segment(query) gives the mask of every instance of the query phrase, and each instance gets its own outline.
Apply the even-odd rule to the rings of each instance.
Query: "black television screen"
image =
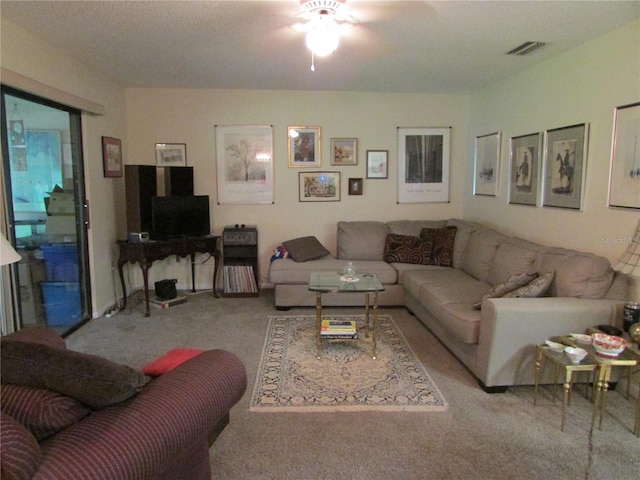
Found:
[[[202,236],[210,234],[209,196],[203,195],[201,196],[158,196],[152,198],[152,228],[151,237],[157,239],[165,239],[189,236]]]

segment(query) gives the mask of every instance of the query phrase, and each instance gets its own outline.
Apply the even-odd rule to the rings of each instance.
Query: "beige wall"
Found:
[[[465,173],[468,108],[466,96],[318,92],[213,90],[128,89],[126,93],[128,155],[125,161],[132,164],[155,164],[154,145],[158,142],[187,143],[187,163],[195,170],[195,193],[211,196],[213,231],[219,233],[228,224],[254,224],[258,226],[261,283],[265,284],[270,256],[275,246],[283,241],[303,235],[314,235],[335,254],[336,223],[340,220],[438,219],[461,216]],[[216,205],[215,125],[274,125],[275,203],[271,205]],[[396,204],[397,159],[397,126],[452,127],[451,146],[451,202],[447,204]],[[298,173],[304,169],[288,167],[287,148],[287,127],[297,125],[322,126],[322,170],[341,171],[341,201],[336,203],[299,203],[298,198]],[[329,147],[331,137],[357,137],[359,144],[358,166],[330,166]],[[389,179],[366,180],[365,153],[367,149],[389,150]],[[154,266],[151,272],[152,279],[175,278],[182,282],[190,280],[186,263],[170,260],[163,265]],[[348,177],[364,178],[364,196],[350,196],[346,193]],[[203,288],[210,283],[210,268],[199,267],[196,280]]]
[[[108,136],[125,139],[124,92],[118,85],[88,69],[81,64],[46,44],[39,39],[2,18],[1,22],[1,46],[0,59],[2,67],[41,83],[46,87],[60,90],[105,107],[105,114],[99,116],[82,113],[83,143],[86,183],[86,193],[90,207],[91,227],[88,232],[92,290],[92,308],[94,317],[100,316],[115,303],[115,296],[112,278],[112,267],[118,258],[115,244],[117,232],[127,227],[124,215],[124,179],[104,178],[102,166],[101,137]],[[123,141],[123,148],[126,153],[126,142]]]
[[[640,101],[640,22],[636,21],[620,29],[540,64],[490,87],[472,96],[467,149],[468,167],[463,201],[465,218],[493,225],[502,230],[531,240],[593,252],[605,256],[613,262],[623,252],[640,216],[637,210],[608,208],[608,192],[614,107]],[[508,204],[509,149],[510,137],[537,132],[580,123],[588,123],[590,127],[583,209],[579,211],[546,207],[542,208]],[[498,195],[494,197],[472,196],[474,137],[497,131],[502,131],[502,143]]]
[[[100,136],[121,137],[126,164],[154,164],[154,144],[158,142],[187,143],[188,164],[196,168],[196,194],[210,194],[212,201],[213,232],[220,233],[225,224],[243,223],[259,225],[261,276],[264,283],[271,250],[281,241],[301,235],[315,235],[335,253],[335,223],[342,219],[448,218],[458,216],[487,223],[529,239],[596,252],[614,260],[623,249],[617,240],[628,238],[638,218],[638,212],[607,208],[607,198],[613,107],[640,100],[640,23],[636,22],[503,81],[470,97],[399,94],[217,90],[132,89],[125,91],[2,18],[1,66],[43,83],[105,106],[105,116],[83,115],[85,165],[87,180],[87,194],[93,212],[90,232],[94,314],[99,315],[113,303],[112,268],[116,260],[115,240],[126,235],[124,180],[103,178]],[[582,212],[507,205],[508,146],[509,137],[588,121],[591,129],[587,166],[584,208]],[[275,205],[216,205],[215,124],[273,124],[275,147]],[[451,149],[451,204],[396,205],[396,128],[400,126],[452,126]],[[338,203],[298,203],[298,169],[288,168],[286,134],[288,125],[318,125],[322,127],[322,169],[342,172],[342,201]],[[499,190],[496,198],[472,196],[474,137],[495,131],[503,132]],[[389,149],[390,170],[388,180],[365,180],[363,196],[347,196],[346,189],[348,177],[365,178],[364,158],[366,149]],[[331,137],[358,137],[360,153],[358,166],[335,168],[329,164],[328,146]],[[188,264],[170,259],[151,268],[151,281],[177,277],[183,287],[190,279]],[[206,289],[210,282],[211,265],[198,268],[197,287]],[[140,285],[139,268],[131,269],[132,284]]]

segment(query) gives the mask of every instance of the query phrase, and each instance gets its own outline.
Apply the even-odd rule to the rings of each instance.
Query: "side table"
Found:
[[[570,400],[573,382],[573,372],[587,371],[588,372],[595,372],[598,368],[598,363],[592,355],[588,355],[579,363],[574,365],[564,352],[558,352],[545,345],[536,345],[536,351],[535,374],[534,399],[534,406],[536,405],[540,378],[545,359],[554,363],[556,368],[554,378],[553,401],[555,401],[555,395],[557,382],[561,368],[564,368],[565,372],[564,393],[562,408],[561,431],[564,430],[566,412],[566,408],[569,404]]]

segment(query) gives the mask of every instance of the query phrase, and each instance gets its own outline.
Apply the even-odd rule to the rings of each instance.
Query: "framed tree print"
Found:
[[[543,206],[567,208],[579,210],[582,208],[582,199],[584,187],[588,138],[588,124],[579,124],[546,131],[544,142],[544,171]]]
[[[398,172],[397,199],[398,203],[415,203],[448,202],[449,198],[450,140],[450,127],[440,128],[426,128],[420,127],[412,128],[398,127]]]
[[[274,168],[273,163],[273,126],[215,126],[217,177],[217,195],[219,204],[256,204],[273,203]]]
[[[640,209],[640,102],[633,104],[617,107],[614,111],[614,120],[612,146],[610,174],[609,207],[622,207]]]
[[[509,203],[514,204],[529,205],[536,206],[538,197],[539,187],[540,155],[540,133],[525,135],[510,138],[510,147]]]
[[[483,195],[496,196],[497,192],[497,180],[499,169],[501,134],[500,132],[490,134],[476,137],[475,148],[474,177],[474,195]]]

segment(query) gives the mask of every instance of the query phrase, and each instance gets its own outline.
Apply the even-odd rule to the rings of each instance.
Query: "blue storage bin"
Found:
[[[40,248],[43,253],[48,282],[79,282],[78,255],[77,244],[52,244],[50,245],[41,245]]]
[[[47,323],[48,326],[72,326],[79,322],[82,318],[82,313],[80,297],[80,290],[78,282],[41,282],[41,286],[43,297]]]

